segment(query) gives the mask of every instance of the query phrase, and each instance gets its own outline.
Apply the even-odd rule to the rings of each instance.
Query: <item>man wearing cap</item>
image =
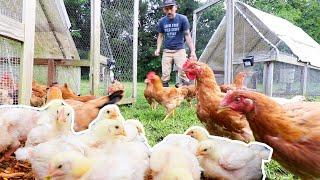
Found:
[[[162,59],[162,79],[164,87],[168,87],[169,85],[170,75],[172,67],[172,63],[173,61],[178,69],[178,75],[181,80],[183,85],[188,85],[189,81],[185,74],[182,70],[182,67],[187,57],[186,51],[184,45],[184,40],[186,40],[190,50],[190,58],[196,60],[195,48],[190,34],[190,25],[188,20],[186,16],[178,13],[176,13],[178,7],[175,0],[164,0],[162,8],[166,16],[160,19],[157,29],[158,33],[157,44],[157,48],[155,52],[155,56],[160,56],[160,48],[164,39],[164,47]]]

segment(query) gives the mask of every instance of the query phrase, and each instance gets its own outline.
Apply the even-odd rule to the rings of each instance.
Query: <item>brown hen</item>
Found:
[[[245,88],[244,83],[245,78],[247,74],[246,72],[239,72],[236,76],[234,80],[233,84],[226,84],[220,85],[220,87],[221,91],[225,93],[229,90],[232,90],[241,89]]]
[[[312,102],[297,102],[293,104],[280,105],[267,96],[259,93],[241,90],[238,90],[234,92],[229,92],[222,102],[221,106],[230,108],[246,115],[248,121],[256,139],[269,145],[274,149],[274,154],[273,158],[288,170],[304,179],[320,179],[320,103]]]
[[[243,141],[248,142],[254,139],[248,123],[244,115],[230,109],[219,113],[218,109],[220,102],[225,95],[225,94],[221,92],[220,87],[217,85],[214,74],[212,70],[209,66],[204,63],[193,61],[188,61],[184,64],[183,69],[186,73],[188,78],[192,80],[196,79],[197,102],[197,116],[200,120],[203,123],[210,134],[215,135],[229,137],[229,138]]]

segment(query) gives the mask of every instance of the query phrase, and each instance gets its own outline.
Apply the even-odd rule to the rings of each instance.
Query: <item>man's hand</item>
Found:
[[[160,49],[156,49],[154,53],[155,56],[160,56]]]
[[[190,55],[190,59],[193,60],[197,60],[197,57],[195,52],[191,52]]]

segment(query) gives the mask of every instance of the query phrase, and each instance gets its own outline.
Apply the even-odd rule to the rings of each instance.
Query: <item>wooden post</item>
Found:
[[[196,39],[197,25],[197,13],[193,13],[193,24],[192,33],[192,37],[193,43],[196,49]]]
[[[138,35],[139,17],[139,0],[134,0],[134,13],[133,30],[133,81],[132,98],[134,98],[134,100],[137,96],[137,70],[138,52]]]
[[[24,36],[23,51],[21,60],[20,65],[20,71],[19,94],[19,104],[30,105],[30,101],[32,92],[33,67],[34,51],[34,46],[35,28],[36,6],[36,0],[24,0],[23,3],[23,16],[24,32]]]
[[[95,95],[97,95],[99,91],[99,76],[100,56],[100,28],[101,4],[101,0],[91,0],[91,30],[90,51],[90,74],[89,78],[90,84],[90,94]]]
[[[267,66],[267,73],[266,88],[266,95],[271,96],[272,96],[273,90],[273,78],[274,66],[274,62],[269,62]]]
[[[266,87],[267,77],[268,63],[269,62],[264,62],[263,77],[263,90],[264,94],[267,94],[267,85]]]
[[[308,74],[308,64],[306,63],[304,67],[303,75],[302,88],[302,92],[303,96],[306,96],[307,94],[307,88]]]
[[[48,78],[47,83],[48,87],[52,86],[53,82],[57,81],[56,80],[56,69],[55,60],[53,59],[49,59],[48,62]]]
[[[224,83],[227,84],[231,84],[232,80],[232,67],[233,59],[234,45],[233,41],[234,43],[234,0],[227,0],[226,21],[227,19],[226,40],[226,44],[225,63],[224,72],[225,70]]]

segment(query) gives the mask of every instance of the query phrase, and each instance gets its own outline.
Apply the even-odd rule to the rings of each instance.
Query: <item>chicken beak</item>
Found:
[[[117,119],[118,116],[116,112],[111,112],[111,117],[110,115],[111,118],[109,119]]]
[[[202,156],[203,155],[202,151],[197,151],[196,154],[196,156]]]
[[[62,176],[64,174],[62,170],[53,170],[49,169],[48,175],[44,178],[47,180],[49,180],[53,178],[51,177]]]
[[[58,116],[57,120],[58,118],[58,122],[63,123],[65,123],[67,121],[67,117],[65,116],[65,112],[63,107],[58,113],[57,117]]]
[[[116,134],[117,135],[127,136],[127,134],[124,129],[122,131]]]

